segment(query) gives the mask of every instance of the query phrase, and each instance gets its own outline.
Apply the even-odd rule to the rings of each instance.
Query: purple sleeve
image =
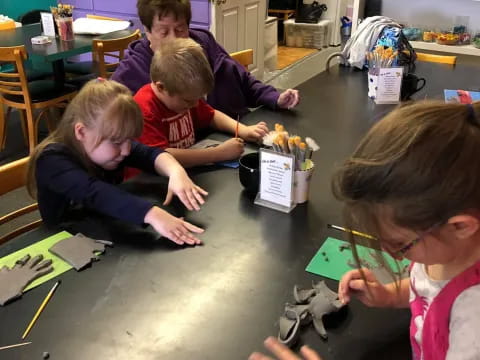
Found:
[[[50,192],[91,209],[112,217],[136,224],[143,224],[145,215],[153,206],[150,202],[128,193],[114,185],[102,181],[86,172],[72,157],[65,153],[48,151],[50,152],[41,155],[37,161],[37,168],[36,175],[38,188],[46,188]],[[49,215],[55,213],[55,203],[43,204],[39,203],[42,217],[47,217],[46,221],[49,222]]]
[[[256,79],[241,65],[230,57],[223,47],[217,43],[213,36],[210,32],[202,30],[191,30],[190,35],[194,40],[201,44],[206,53],[215,77],[215,88],[214,90],[216,99],[214,108],[223,102],[222,95],[228,87],[232,88],[233,81],[237,84],[244,98],[247,107],[255,107],[265,105],[275,110],[278,98],[280,94],[274,87],[267,85]],[[227,92],[227,96],[233,96],[232,94]]]
[[[130,44],[124,59],[120,61],[120,63],[111,78],[112,79],[126,86],[135,94],[141,87],[150,82],[150,66],[153,54],[149,47],[149,43],[147,39],[143,38]]]

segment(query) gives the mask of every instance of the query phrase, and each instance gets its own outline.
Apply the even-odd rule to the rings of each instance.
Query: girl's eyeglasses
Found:
[[[393,255],[396,257],[400,257],[400,258],[404,257],[404,255],[421,241],[428,235],[432,233],[435,229],[442,225],[442,223],[439,223],[432,226],[427,230],[423,232],[417,237],[399,249],[398,249],[394,251],[388,251]]]

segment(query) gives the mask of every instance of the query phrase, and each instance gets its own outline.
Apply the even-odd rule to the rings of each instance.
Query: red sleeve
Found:
[[[212,107],[203,100],[199,100],[199,101],[196,107],[191,109],[192,120],[195,129],[207,128],[211,126],[215,111]]]
[[[169,147],[169,141],[166,127],[161,120],[162,118],[160,110],[151,97],[148,96],[148,92],[142,92],[143,87],[134,97],[141,110],[144,120],[144,125],[142,134],[138,139],[139,142],[152,147],[159,147],[163,149]]]

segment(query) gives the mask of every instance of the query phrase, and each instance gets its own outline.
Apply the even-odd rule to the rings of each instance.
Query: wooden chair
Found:
[[[130,43],[141,38],[141,34],[138,28],[135,32],[128,36],[121,38],[109,40],[103,40],[97,39],[93,40],[93,58],[97,65],[97,71],[99,76],[107,79],[112,75],[119,63],[124,57],[125,51]],[[118,59],[118,61],[106,63],[106,57]]]
[[[29,157],[26,157],[19,160],[0,166],[0,196],[21,187],[26,185],[26,181],[27,170]],[[18,236],[19,235],[37,227],[42,223],[42,220],[37,220],[20,227],[0,237],[0,244],[4,243]],[[0,217],[0,225],[4,224],[23,215],[34,211],[38,209],[38,204],[34,203],[23,208],[12,212],[6,215]]]
[[[236,52],[230,54],[230,58],[231,57],[243,66],[248,70],[248,66],[252,64],[253,64],[253,49],[246,49],[248,50],[244,50]]]
[[[442,63],[446,64],[455,65],[456,64],[457,56],[438,55],[434,54],[416,52],[417,58],[418,61],[429,62]]]
[[[27,58],[27,54],[24,45],[11,47],[0,47],[0,61],[12,63],[14,70],[9,73],[0,73],[0,150],[3,150],[5,146],[7,121],[12,108],[16,108],[19,111],[22,122],[22,127],[28,141],[29,151],[31,152],[37,143],[38,133],[37,134],[38,123],[43,116],[45,116],[49,130],[53,130],[54,124],[48,116],[48,108],[53,107],[65,107],[66,103],[73,98],[76,93],[76,87],[67,85],[59,89],[55,84],[53,80],[40,80],[28,82],[24,66],[24,62]],[[3,104],[8,107],[5,115],[3,109]],[[34,111],[39,109],[40,112],[35,118]]]

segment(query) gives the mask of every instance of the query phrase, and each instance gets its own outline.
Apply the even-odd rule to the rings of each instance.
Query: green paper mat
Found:
[[[17,251],[2,258],[0,258],[0,268],[4,266],[13,267],[16,261],[28,254],[32,257],[41,254],[43,255],[44,259],[52,259],[53,271],[37,279],[28,286],[24,291],[25,292],[71,269],[73,267],[47,250],[60,241],[73,236],[65,230],[56,234],[29,246]]]
[[[344,241],[329,237],[317,252],[308,265],[305,270],[308,272],[339,281],[343,275],[353,269],[348,265],[349,259],[351,263],[355,264],[351,249],[346,249],[340,252],[340,245],[350,244]],[[377,265],[370,254],[376,250],[362,246],[357,245],[358,256],[373,265]],[[396,269],[395,262],[393,258],[386,253],[383,253],[392,269]],[[410,262],[404,259],[400,262],[404,265],[408,265]],[[329,261],[325,261],[327,257]]]

